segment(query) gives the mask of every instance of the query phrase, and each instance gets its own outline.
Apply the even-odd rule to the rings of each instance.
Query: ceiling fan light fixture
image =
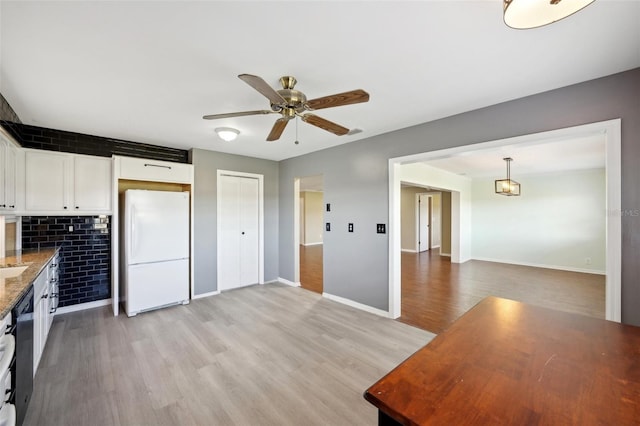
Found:
[[[227,142],[230,142],[236,139],[240,132],[236,129],[228,127],[219,127],[221,128],[216,128],[215,131],[220,139],[221,139]]]
[[[510,27],[516,29],[528,29],[540,27],[558,21],[571,15],[581,10],[596,0],[503,0],[503,16],[505,24]]]

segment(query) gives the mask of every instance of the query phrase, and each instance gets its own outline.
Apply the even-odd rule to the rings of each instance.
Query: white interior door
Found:
[[[430,195],[431,203],[431,207],[430,214],[431,212],[430,228],[431,234],[430,238],[431,244],[430,243],[431,248],[440,247],[442,238],[441,233],[441,211],[442,197],[440,193]]]
[[[430,202],[430,197],[426,194],[418,194],[418,201],[418,252],[423,252],[429,250],[430,246],[429,242],[430,232],[430,216],[429,212]]]
[[[219,180],[219,191],[218,195],[219,211],[219,225],[218,268],[218,290],[225,290],[259,283],[259,184],[258,179],[240,176],[220,175]]]
[[[239,204],[240,228],[240,263],[239,286],[244,286],[259,283],[259,252],[258,248],[259,240],[259,207],[258,180],[253,178],[240,177],[240,184]]]

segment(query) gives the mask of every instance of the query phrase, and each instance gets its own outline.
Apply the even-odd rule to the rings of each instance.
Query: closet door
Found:
[[[218,290],[225,290],[259,283],[259,198],[258,179],[238,176],[220,175],[218,200],[219,206],[219,221],[220,243],[218,247]]]

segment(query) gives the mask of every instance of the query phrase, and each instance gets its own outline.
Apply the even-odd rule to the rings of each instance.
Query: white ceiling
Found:
[[[570,171],[605,168],[606,158],[606,137],[602,132],[567,139],[550,141],[540,141],[529,144],[518,144],[474,151],[468,151],[455,155],[423,162],[424,164],[471,178],[489,178],[496,179],[503,178],[506,174],[506,163],[503,158],[508,157],[512,158],[511,167],[511,177],[517,181],[519,176],[528,175],[535,175],[565,171]]]
[[[535,30],[512,30],[502,23],[502,1],[288,1],[157,1],[0,1],[0,90],[25,124],[187,149],[192,147],[279,160],[509,100],[600,77],[640,66],[640,1],[599,0],[572,17]],[[295,124],[291,123],[279,141],[271,143],[264,141],[277,115],[254,116],[212,121],[201,120],[202,115],[268,108],[268,100],[236,77],[241,73],[257,74],[276,88],[280,75],[294,75],[298,80],[297,88],[313,98],[360,88],[370,92],[371,102],[319,111],[318,115],[348,127],[365,130],[357,135],[338,137],[300,122],[296,146]],[[214,135],[214,127],[235,127],[242,133],[234,143],[223,142]]]

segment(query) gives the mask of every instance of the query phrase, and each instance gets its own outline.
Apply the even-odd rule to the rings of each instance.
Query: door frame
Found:
[[[220,201],[221,187],[221,176],[228,176],[246,178],[253,178],[258,180],[258,272],[259,284],[264,284],[264,175],[251,173],[218,169],[217,171],[216,184],[216,261],[216,265],[220,265],[221,261],[222,244],[221,237],[221,205]],[[220,269],[216,266],[216,287],[220,290]]]
[[[444,158],[465,152],[518,144],[533,144],[538,142],[596,133],[603,133],[606,141],[606,167],[605,171],[606,187],[606,285],[605,318],[610,321],[621,322],[621,274],[622,240],[621,149],[621,118],[604,121],[485,142],[389,159],[389,232],[388,259],[389,263],[388,314],[390,318],[398,318],[401,314],[401,271],[400,256],[401,250],[400,205],[401,165],[439,158]],[[455,245],[463,240],[453,241],[460,237],[460,218],[456,214],[455,198],[452,190],[452,263]]]

